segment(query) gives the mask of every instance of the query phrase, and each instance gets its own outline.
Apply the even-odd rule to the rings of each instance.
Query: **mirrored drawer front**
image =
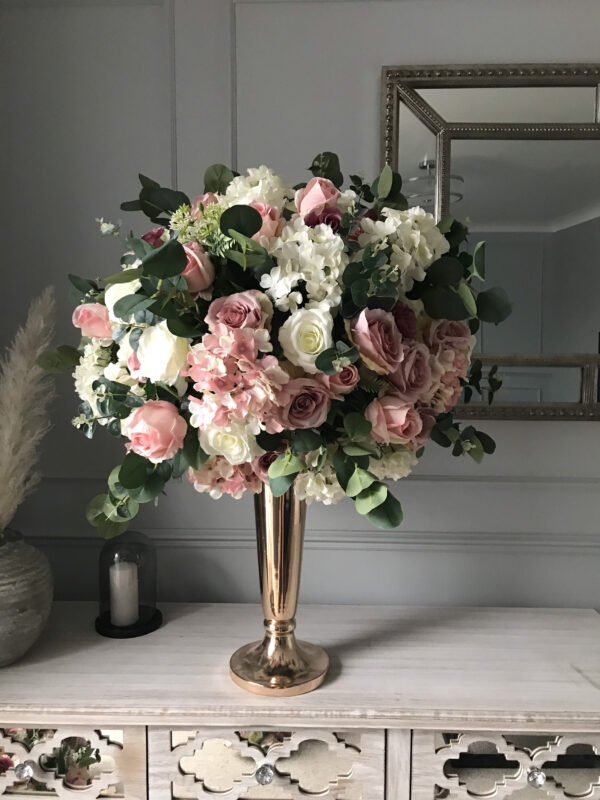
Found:
[[[383,731],[329,731],[321,729],[302,729],[294,731],[237,730],[213,728],[179,729],[149,728],[149,770],[150,800],[197,800],[220,797],[224,800],[299,800],[317,796],[337,800],[381,800],[384,795],[384,761],[385,735]]]
[[[589,798],[600,799],[600,734],[524,734],[488,732],[447,732],[415,731],[413,735],[412,800],[472,800],[476,798],[505,798],[513,795],[515,800],[542,800],[544,795],[559,800],[566,798]]]
[[[85,797],[98,798],[124,798],[128,800],[144,800],[146,796],[146,732],[144,728],[96,729],[81,726],[46,728],[27,728],[0,724],[0,796],[16,796],[74,798],[83,791]]]

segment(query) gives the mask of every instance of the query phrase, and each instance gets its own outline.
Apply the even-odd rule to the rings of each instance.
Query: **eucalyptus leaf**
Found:
[[[507,294],[503,288],[495,287],[480,293],[477,297],[477,315],[481,321],[497,324],[506,319],[512,313],[512,304]]]
[[[391,529],[399,526],[403,519],[403,514],[401,505],[397,499],[388,491],[386,499],[379,505],[367,513],[367,517],[372,524],[381,529]]]
[[[379,199],[385,199],[389,194],[392,187],[393,177],[393,171],[389,164],[386,164],[383,168],[377,182],[376,194]]]
[[[148,460],[133,452],[129,452],[126,456],[119,470],[118,479],[122,486],[128,489],[134,489],[143,485],[148,477],[153,471],[153,466]]]
[[[145,256],[142,262],[142,267],[144,275],[150,275],[160,278],[168,278],[182,273],[186,266],[187,262],[187,257],[184,249],[180,242],[175,239],[170,239],[164,244],[158,248],[153,249],[149,254]]]
[[[230,229],[247,237],[250,238],[259,231],[262,226],[262,218],[258,211],[250,206],[246,205],[234,205],[225,210],[221,216],[220,221],[220,227],[222,232],[228,237]]]
[[[357,512],[362,515],[366,515],[386,501],[388,493],[388,489],[386,485],[376,480],[368,487],[361,491],[355,499],[355,507]]]
[[[472,292],[468,284],[462,281],[458,288],[458,293],[470,317],[475,317],[477,313],[477,305]]]
[[[376,480],[375,476],[363,469],[356,467],[353,473],[350,477],[345,490],[347,495],[351,497],[354,497],[358,495],[364,490],[370,487]]]
[[[222,164],[217,163],[207,168],[204,175],[204,191],[219,194],[224,194],[227,188],[234,177],[233,173],[229,168]]]
[[[268,475],[269,485],[272,493],[275,497],[279,497],[285,494],[291,487],[296,477],[297,473],[290,475],[281,476],[274,478]]]

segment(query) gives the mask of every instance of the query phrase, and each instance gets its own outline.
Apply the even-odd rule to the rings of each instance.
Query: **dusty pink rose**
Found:
[[[422,422],[422,428],[420,433],[416,436],[414,442],[416,450],[417,449],[425,445],[429,439],[436,420],[436,415],[434,409],[427,407],[418,407],[417,410]]]
[[[343,367],[341,371],[332,375],[326,375],[322,373],[317,376],[320,381],[330,392],[333,396],[349,394],[355,387],[359,380],[359,374],[357,368],[352,364]]]
[[[308,378],[298,378],[290,381],[283,389],[279,396],[279,401],[282,407],[280,411],[280,421],[283,429],[301,429],[321,426],[325,421],[330,408],[331,400],[328,392],[321,382]]]
[[[149,400],[144,405],[137,408],[126,418],[122,426],[122,432],[131,442],[126,448],[146,458],[153,463],[159,463],[172,457],[182,447],[187,428],[186,420],[179,415],[177,408],[169,402],[165,401]]]
[[[417,342],[413,342],[404,348],[404,358],[396,370],[387,377],[396,390],[397,396],[407,403],[414,403],[431,385],[433,379],[430,364],[430,352],[424,344]]]
[[[284,221],[280,214],[279,210],[275,207],[258,201],[254,201],[248,204],[260,213],[262,220],[262,225],[259,231],[252,236],[253,240],[258,241],[260,237],[272,237],[277,236],[283,227]]]
[[[393,315],[381,309],[364,309],[359,316],[346,323],[349,336],[358,349],[363,360],[369,368],[380,374],[385,374],[393,372],[397,369],[404,356],[402,344],[402,336],[396,325]]]
[[[373,400],[365,410],[365,417],[372,425],[371,435],[375,441],[384,444],[407,444],[416,438],[421,432],[423,425],[422,419],[413,406],[404,402],[399,398],[392,395],[386,395],[380,398]]]
[[[209,256],[200,245],[195,242],[192,242],[183,246],[187,257],[187,261],[186,266],[182,274],[187,284],[189,292],[195,295],[210,288],[214,280],[215,272],[212,262]]]
[[[14,762],[10,756],[4,754],[0,754],[0,776],[7,772],[7,770],[12,768],[15,766]]]
[[[140,237],[145,241],[151,245],[155,248],[161,247],[164,243],[162,237],[165,231],[164,227],[156,227]]]
[[[320,224],[325,224],[329,226],[335,234],[337,233],[341,225],[342,213],[337,207],[335,208],[326,208],[320,212],[312,211],[305,216],[304,220],[307,226],[311,227],[315,227]]]
[[[203,208],[209,205],[215,204],[218,202],[218,198],[216,194],[212,192],[207,192],[193,198],[191,208],[192,217],[197,220],[203,216]]]
[[[252,465],[254,472],[263,483],[268,484],[268,471],[269,467],[278,457],[282,451],[274,450],[276,451],[268,451],[253,460]]]
[[[469,327],[464,323],[460,321],[454,321],[442,319],[434,319],[429,324],[424,334],[424,340],[431,349],[435,349],[440,346],[455,350],[468,350],[471,346],[471,333]]]
[[[209,329],[214,333],[222,333],[228,329],[247,328],[255,329],[264,328],[270,318],[271,304],[267,297],[257,290],[249,290],[219,298],[213,301],[209,307],[206,318]]]
[[[391,312],[393,315],[398,328],[404,338],[412,339],[415,337],[417,330],[417,320],[415,315],[411,308],[399,301],[394,307]]]
[[[112,340],[112,329],[109,321],[108,310],[105,306],[99,303],[84,303],[76,308],[73,313],[72,320],[74,326],[80,329],[83,336],[96,339],[107,340]]]
[[[295,204],[299,214],[304,217],[312,212],[320,213],[327,208],[337,208],[337,200],[341,193],[339,191],[330,180],[319,177],[313,177],[305,187],[296,191],[295,198]]]

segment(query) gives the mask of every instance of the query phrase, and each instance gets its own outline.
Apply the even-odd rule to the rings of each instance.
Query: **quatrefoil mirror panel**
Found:
[[[391,164],[403,176],[403,191],[411,205],[422,206],[440,219],[448,214],[468,223],[471,246],[481,240],[486,242],[485,286],[504,286],[513,303],[513,312],[506,325],[481,325],[475,347],[484,365],[499,364],[503,385],[490,407],[485,396],[459,406],[457,416],[467,418],[600,420],[598,381],[600,322],[595,304],[600,288],[595,265],[600,232],[600,115],[600,64],[474,64],[385,67],[382,82],[382,162]]]

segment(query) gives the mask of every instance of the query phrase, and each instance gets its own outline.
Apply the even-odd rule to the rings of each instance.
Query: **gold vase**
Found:
[[[321,647],[296,639],[294,631],[300,580],[306,509],[306,503],[297,498],[292,488],[283,496],[275,497],[266,485],[260,494],[255,496],[255,510],[259,571],[265,631],[265,639],[244,646],[234,653],[230,661],[230,673],[234,682],[247,691],[266,696],[294,696],[313,691],[324,681],[329,665],[328,655]]]

